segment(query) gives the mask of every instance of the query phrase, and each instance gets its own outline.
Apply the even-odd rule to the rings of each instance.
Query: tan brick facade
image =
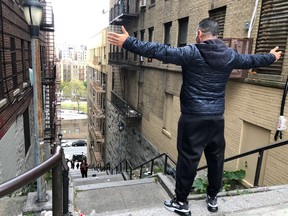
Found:
[[[284,83],[287,72],[287,54],[283,62],[282,73],[277,79],[273,76],[266,76],[250,75],[244,80],[235,80],[231,79],[228,83],[226,93],[226,109],[225,116],[226,120],[225,133],[227,146],[226,151],[226,157],[230,157],[246,151],[274,143],[274,135],[276,130],[280,109]],[[177,122],[180,115],[179,106],[179,94],[182,81],[181,68],[173,65],[163,63],[154,59],[149,63],[146,58],[139,68],[125,70],[126,82],[125,100],[142,112],[142,123],[137,127],[141,133],[160,153],[165,152],[177,159],[176,141],[177,135]],[[255,1],[247,0],[206,0],[202,1],[190,0],[170,0],[156,1],[156,5],[149,5],[151,1],[147,0],[146,7],[140,9],[138,18],[124,25],[132,37],[135,31],[140,39],[140,31],[145,30],[144,40],[148,41],[148,29],[154,27],[153,41],[164,43],[164,23],[172,21],[171,32],[171,46],[177,46],[178,30],[178,19],[189,16],[187,43],[195,43],[195,29],[199,21],[209,16],[209,10],[226,7],[224,30],[224,38],[247,38],[248,31],[244,28],[246,22],[250,22],[255,5]],[[288,163],[286,157],[288,150],[288,145],[266,152],[264,156],[260,180],[261,185],[288,184],[288,173],[283,171],[288,169]],[[256,168],[257,154],[225,164],[227,170],[245,169],[248,175],[252,175],[251,180],[247,175],[246,184],[252,186]],[[262,1],[260,0],[256,8],[255,18],[251,35],[253,39],[252,54],[255,51]],[[173,95],[172,110],[169,115],[169,131],[164,127],[167,122],[167,95]],[[139,82],[142,82],[141,90],[143,97],[139,100]],[[283,132],[283,140],[287,140],[287,132]],[[129,52],[128,59],[133,59],[133,54]],[[205,165],[205,160],[201,160],[200,165]],[[110,0],[111,7],[116,3]],[[133,2],[130,7],[134,7]],[[284,50],[285,46],[280,48]],[[284,115],[287,116],[287,110]]]

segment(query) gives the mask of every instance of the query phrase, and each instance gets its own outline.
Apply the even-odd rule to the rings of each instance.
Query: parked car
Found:
[[[61,143],[61,147],[68,147],[72,146],[72,142],[67,140],[62,140]]]
[[[85,140],[77,140],[78,141],[74,141],[72,144],[72,146],[86,146],[87,144]]]
[[[82,162],[84,160],[88,161],[87,160],[87,158],[85,154],[81,153],[75,153],[77,154],[73,154],[72,159],[72,161],[76,162],[74,161]]]

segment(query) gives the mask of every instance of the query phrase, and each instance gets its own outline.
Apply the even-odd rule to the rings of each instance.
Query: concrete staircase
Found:
[[[163,206],[163,201],[173,195],[175,182],[171,177],[162,174],[158,174],[151,178],[147,178],[138,180],[124,180],[121,174],[113,175],[109,175],[105,172],[100,172],[92,170],[88,170],[88,178],[82,178],[79,170],[70,170],[69,206],[69,210],[73,216],[79,216],[84,214],[86,216],[176,216],[177,214],[167,211]],[[221,192],[218,199],[219,211],[216,213],[211,213],[207,211],[204,195],[194,195],[189,197],[190,208],[193,216],[241,216],[245,215],[254,216],[288,216],[288,185],[278,185],[280,186],[262,187],[237,191],[225,192]],[[5,197],[0,199],[0,216],[18,216],[22,215],[37,216],[52,216],[52,196],[52,191],[46,191],[49,198],[47,202],[36,205],[35,201],[36,193],[29,193],[27,197]],[[34,213],[25,213],[33,210]],[[45,209],[47,214],[42,214]]]
[[[106,172],[88,171],[88,178],[82,179],[77,170],[70,170],[71,181],[70,185],[72,193],[70,193],[71,199],[71,212],[76,216],[83,214],[87,216],[163,216],[178,215],[168,211],[163,207],[163,201],[173,195],[174,191],[174,180],[169,176],[161,174],[153,176],[155,177],[136,180],[124,180],[121,174],[113,175],[107,175]],[[217,213],[210,213],[206,208],[205,197],[202,195],[194,195],[189,197],[189,202],[192,215],[198,216],[213,215],[241,216],[244,215],[266,216],[270,215],[275,216],[288,216],[288,185],[260,188],[249,189],[240,191],[234,191],[227,193],[220,193],[218,198],[219,210]],[[97,176],[92,177],[93,174]]]

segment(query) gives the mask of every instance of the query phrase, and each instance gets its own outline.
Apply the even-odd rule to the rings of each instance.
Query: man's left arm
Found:
[[[236,69],[247,69],[261,67],[268,66],[272,64],[278,60],[281,56],[282,52],[277,50],[279,49],[279,47],[275,47],[275,48],[271,50],[269,54],[240,54],[236,53],[236,59],[234,67]]]

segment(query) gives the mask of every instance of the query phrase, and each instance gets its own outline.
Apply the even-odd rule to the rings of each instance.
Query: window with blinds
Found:
[[[226,6],[225,6],[223,7],[222,7],[215,9],[209,11],[209,18],[211,18],[217,21],[219,25],[220,30],[219,34],[219,38],[223,38],[224,28],[226,12]]]
[[[288,30],[288,0],[262,0],[262,4],[261,11],[260,20],[257,39],[256,42],[256,48],[255,53],[267,53],[276,46],[279,46],[282,51],[286,49],[287,38]],[[284,52],[283,52],[282,57],[275,63],[268,67],[263,67],[256,70],[258,74],[259,73],[264,74],[281,75],[284,55]]]

